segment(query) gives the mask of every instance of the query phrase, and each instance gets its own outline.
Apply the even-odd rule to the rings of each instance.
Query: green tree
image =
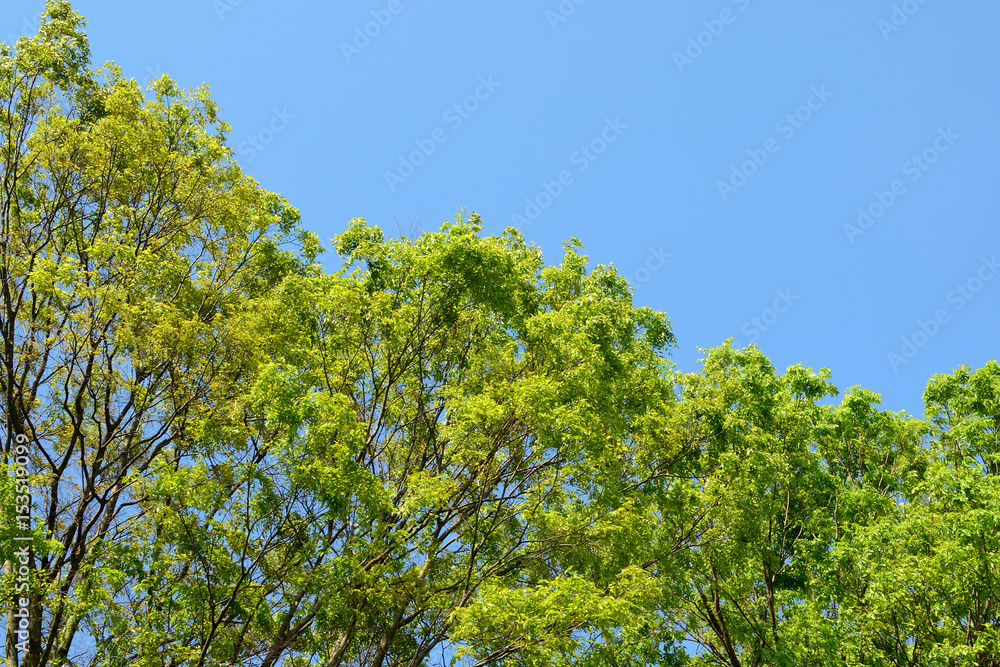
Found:
[[[1000,507],[995,462],[1000,410],[1000,368],[993,362],[979,370],[962,367],[953,374],[932,377],[925,392],[926,420],[874,410],[878,396],[860,389],[851,392],[837,412],[835,437],[823,439],[821,450],[839,484],[833,530],[826,557],[817,560],[811,574],[814,598],[797,613],[797,654],[848,665],[993,667],[1000,663],[1000,620],[996,608]]]
[[[3,52],[4,118],[3,224],[5,465],[16,435],[29,437],[38,538],[32,553],[30,633],[21,650],[12,613],[7,613],[8,664],[274,664],[290,658],[326,664],[418,664],[458,626],[456,613],[487,587],[533,586],[547,580],[576,581],[571,566],[584,555],[603,571],[587,575],[598,605],[614,591],[634,596],[628,556],[604,565],[598,555],[619,548],[614,536],[630,509],[617,492],[631,461],[630,439],[650,430],[658,404],[671,399],[662,352],[673,340],[664,315],[632,307],[626,282],[609,269],[590,270],[572,242],[561,266],[550,267],[515,234],[482,239],[476,217],[411,242],[387,241],[359,220],[335,241],[350,271],[325,276],[312,263],[319,244],[299,229],[296,211],[240,173],[223,141],[226,130],[205,90],[184,93],[163,77],[146,94],[112,65],[91,71],[82,20],[66,3],[50,3],[40,33]],[[594,615],[586,605],[549,633],[560,647]],[[10,523],[4,533],[6,607],[13,611]]]
[[[796,365],[780,376],[756,347],[738,351],[726,346],[709,351],[701,371],[680,378],[687,430],[697,443],[697,452],[692,458],[689,506],[682,513],[699,518],[698,539],[678,554],[677,564],[661,576],[668,601],[687,638],[702,647],[693,664],[718,664],[732,667],[787,664],[785,621],[790,607],[808,595],[804,567],[811,560],[814,543],[829,530],[828,513],[834,497],[831,481],[813,444],[828,427],[830,411],[816,402],[835,393],[826,370],[816,373]]]
[[[633,614],[645,584],[637,579],[627,552],[612,560],[601,557],[624,549],[619,539],[632,508],[621,500],[622,469],[632,465],[631,439],[641,437],[652,412],[672,395],[660,352],[673,340],[664,315],[631,306],[625,281],[601,266],[590,272],[575,243],[568,244],[562,264],[550,267],[512,230],[500,237],[481,237],[475,215],[412,241],[387,240],[359,219],[334,241],[347,267],[336,275],[292,277],[247,309],[246,329],[270,355],[231,422],[248,426],[213,437],[213,453],[191,467],[162,466],[149,484],[150,511],[140,541],[128,548],[148,563],[146,592],[115,610],[117,624],[104,637],[124,665],[173,655],[183,664],[276,664],[283,656],[321,665],[418,665],[446,642],[467,640],[469,651],[492,663],[514,654],[565,652],[579,643],[575,630],[598,628],[597,608],[617,606],[603,616]],[[529,630],[530,639],[470,633],[481,604],[548,586],[572,590],[577,611]],[[546,612],[540,599],[523,618],[526,627]]]
[[[14,546],[9,523],[3,546],[6,663],[10,665],[81,664],[79,633],[96,636],[109,600],[126,591],[139,562],[120,546],[132,538],[137,520],[146,510],[136,488],[166,461],[176,465],[199,454],[200,434],[225,406],[250,370],[253,354],[233,332],[234,315],[244,303],[292,273],[304,271],[317,247],[314,237],[297,230],[298,214],[278,196],[262,190],[236,167],[224,142],[225,128],[205,90],[182,92],[166,77],[154,82],[149,96],[112,66],[92,71],[82,19],[64,2],[50,2],[38,34],[0,52],[0,278],[2,302],[0,309],[0,403],[5,416],[2,464],[14,465],[12,447],[18,435],[29,439],[36,540],[31,553],[30,619],[26,641],[18,642],[11,590]],[[282,246],[299,244],[301,255]]]
[[[552,265],[514,229],[486,237],[474,213],[414,238],[389,239],[359,218],[332,241],[344,268],[327,274],[314,262],[322,248],[290,205],[240,172],[224,139],[228,130],[206,90],[182,91],[166,76],[143,89],[112,65],[92,69],[82,19],[66,2],[49,1],[39,34],[0,49],[0,280],[0,399],[5,427],[0,465],[0,546],[6,665],[415,667],[440,662],[479,666],[822,665],[1000,667],[997,573],[1000,559],[1000,365],[932,377],[925,394],[926,419],[880,410],[878,394],[855,386],[834,406],[830,372],[795,365],[780,374],[756,347],[708,349],[698,372],[679,374],[665,356],[675,341],[665,314],[633,305],[629,284],[609,266],[591,267],[576,238],[566,243],[560,264]],[[24,486],[30,487],[33,521],[21,524]],[[23,630],[17,614],[22,596],[29,604]]]

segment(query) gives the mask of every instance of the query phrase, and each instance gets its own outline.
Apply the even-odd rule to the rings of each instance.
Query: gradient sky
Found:
[[[780,371],[794,363],[830,368],[840,389],[859,384],[882,394],[886,407],[920,415],[926,378],[965,363],[978,367],[996,358],[1000,315],[1000,234],[997,230],[1000,163],[1000,5],[994,2],[908,0],[629,2],[550,0],[535,2],[374,0],[346,3],[249,0],[78,0],[73,5],[88,18],[94,62],[112,60],[140,81],[166,72],[186,88],[208,83],[232,129],[230,141],[242,166],[266,188],[279,192],[302,211],[304,224],[326,241],[359,216],[393,234],[413,227],[436,229],[463,208],[481,213],[491,234],[516,225],[556,263],[563,239],[578,236],[593,264],[612,263],[636,285],[635,301],[668,312],[680,346],[671,354],[682,370],[696,370],[699,351],[732,337],[737,346],[757,343]],[[41,4],[38,0],[6,0],[0,16],[0,39],[33,30]]]

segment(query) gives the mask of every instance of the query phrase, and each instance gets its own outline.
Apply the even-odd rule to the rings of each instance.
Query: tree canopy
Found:
[[[111,64],[93,69],[82,18],[65,2],[49,1],[39,33],[0,51],[0,276],[2,280],[0,392],[4,423],[0,505],[6,664],[126,667],[507,665],[930,666],[1000,667],[1000,364],[930,378],[924,419],[880,409],[879,395],[856,386],[839,395],[827,369],[775,368],[756,346],[706,348],[699,372],[681,374],[668,359],[675,340],[666,314],[633,304],[630,285],[612,266],[591,264],[574,238],[554,265],[513,228],[489,237],[477,215],[461,213],[438,231],[390,239],[359,218],[332,241],[344,268],[328,273],[316,261],[323,248],[290,204],[243,174],[225,141],[228,129],[206,89],[182,91],[165,75],[144,89]]]

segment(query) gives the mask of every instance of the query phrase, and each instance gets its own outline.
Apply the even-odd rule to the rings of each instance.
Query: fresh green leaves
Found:
[[[1000,365],[932,377],[926,391],[927,419],[880,410],[878,394],[855,386],[834,405],[830,372],[795,365],[780,373],[757,348],[712,347],[697,372],[678,373],[666,356],[675,340],[666,314],[632,304],[630,286],[611,266],[592,266],[575,238],[553,264],[513,229],[488,237],[474,212],[414,238],[391,239],[360,218],[332,241],[345,268],[329,275],[314,262],[322,248],[290,205],[240,172],[225,141],[228,128],[205,88],[184,92],[166,76],[143,89],[113,65],[92,70],[82,18],[65,2],[49,2],[40,33],[0,52],[0,301],[0,399],[5,415],[0,504],[7,663],[21,666],[403,665],[788,665],[999,665],[997,574],[1000,563]],[[15,523],[26,502],[15,478],[31,485],[32,526]],[[20,595],[30,610],[18,639]],[[30,442],[30,455],[15,456],[14,440]],[[15,588],[23,564],[30,585]]]

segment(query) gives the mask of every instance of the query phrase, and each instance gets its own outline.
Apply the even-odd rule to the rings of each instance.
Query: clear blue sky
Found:
[[[241,164],[266,188],[280,192],[301,210],[306,225],[327,240],[359,216],[395,235],[397,225],[436,229],[463,207],[481,213],[491,234],[513,223],[558,262],[563,238],[578,236],[594,264],[612,263],[637,283],[636,302],[667,311],[680,344],[672,356],[684,370],[695,370],[699,351],[732,337],[738,346],[756,342],[781,370],[793,363],[830,367],[837,386],[862,385],[882,394],[888,408],[922,414],[921,396],[928,376],[997,358],[1000,296],[998,177],[1000,173],[1000,4],[988,2],[853,0],[830,2],[731,0],[674,3],[547,0],[537,2],[372,0],[348,3],[246,0],[78,0],[74,6],[87,17],[95,61],[113,60],[139,80],[167,72],[186,88],[208,83],[233,129],[231,140]],[[0,38],[20,34],[41,10],[39,0],[5,0]]]

